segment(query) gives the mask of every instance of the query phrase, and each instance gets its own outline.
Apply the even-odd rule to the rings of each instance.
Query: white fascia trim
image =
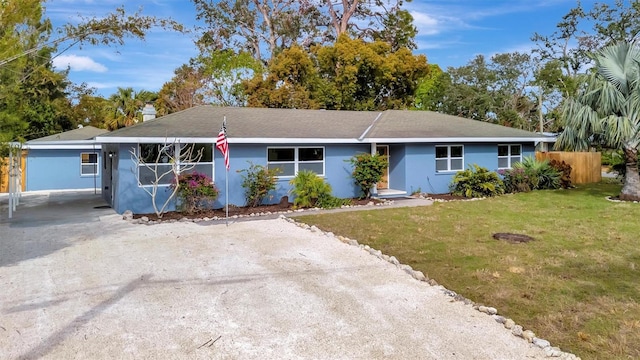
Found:
[[[361,143],[363,142],[353,138],[340,139],[332,138],[228,138],[228,144],[342,144],[348,144]],[[218,138],[188,138],[154,137],[97,137],[96,140],[101,143],[215,143]]]
[[[96,137],[96,141],[100,143],[132,143],[136,144],[141,143],[164,143],[168,144],[175,143],[215,143],[218,138],[206,137],[208,138],[200,137],[131,137]]]
[[[513,138],[502,137],[466,138],[462,137],[454,138],[439,137],[437,138],[369,138],[365,139],[365,142],[378,143],[469,143],[498,142],[503,143],[526,142],[552,142],[556,140],[545,137],[511,137]]]
[[[346,144],[363,143],[357,139],[353,138],[231,138],[228,140],[230,144],[236,143],[239,144]]]
[[[23,149],[31,150],[52,149],[63,150],[78,149],[90,151],[95,150],[101,150],[101,144],[75,144],[77,145],[71,144],[24,144]]]

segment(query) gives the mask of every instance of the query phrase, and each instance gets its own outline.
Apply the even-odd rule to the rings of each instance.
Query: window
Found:
[[[505,169],[512,168],[513,164],[522,161],[522,154],[521,145],[498,145],[498,169]]]
[[[93,176],[98,175],[98,153],[81,153],[81,176]]]
[[[436,168],[436,172],[440,172],[457,171],[463,170],[464,165],[463,152],[463,145],[449,145],[447,146],[436,146],[435,148]]]
[[[280,169],[279,177],[294,177],[298,171],[305,170],[310,170],[321,176],[324,176],[324,147],[292,147],[288,148],[267,148],[268,168],[276,168]]]
[[[213,144],[139,144],[138,152],[140,159],[138,166],[138,174],[139,184],[143,186],[152,185],[157,181],[158,185],[165,186],[170,185],[173,179],[173,166],[176,165],[180,167],[180,171],[197,172],[202,173],[213,178]],[[199,161],[195,161],[199,151],[202,151],[202,155]],[[186,151],[193,148],[190,159]]]

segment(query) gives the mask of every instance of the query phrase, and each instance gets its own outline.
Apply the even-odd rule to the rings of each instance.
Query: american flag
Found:
[[[226,118],[225,116],[222,126],[218,135],[216,143],[216,147],[220,150],[224,158],[225,164],[227,171],[230,169],[229,160],[229,151],[227,138],[226,133]]]

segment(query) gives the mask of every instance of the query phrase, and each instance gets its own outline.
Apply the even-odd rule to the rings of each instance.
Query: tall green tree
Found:
[[[640,34],[640,0],[614,0],[605,2],[593,2],[592,8],[585,8],[579,0],[576,6],[568,11],[556,26],[556,30],[551,34],[534,33],[532,39],[536,44],[535,53],[539,55],[542,61],[555,60],[559,62],[564,75],[570,77],[576,76],[592,62],[590,55],[605,46],[622,42],[630,42]]]
[[[244,82],[244,91],[247,95],[248,106],[255,107],[315,109],[320,106],[316,98],[315,93],[320,83],[317,69],[309,53],[298,46],[294,46],[279,54],[270,61],[267,70],[266,76],[259,74],[250,80]]]
[[[205,104],[203,92],[204,82],[204,75],[202,70],[192,64],[184,64],[175,70],[173,78],[169,81],[164,83],[158,94],[158,98],[155,104],[158,116],[162,116],[196,106]]]
[[[345,110],[368,110],[405,109],[413,107],[415,93],[420,79],[429,72],[425,55],[414,55],[405,47],[394,52],[389,44],[382,42],[367,42],[344,35],[332,46],[316,46],[310,54],[300,47],[292,47],[271,60],[265,76],[260,74],[244,84],[249,106],[312,108],[319,108]]]
[[[264,72],[264,67],[262,63],[251,56],[251,54],[245,51],[237,52],[231,49],[227,49],[208,52],[199,56],[196,61],[203,76],[203,87],[202,91],[208,103],[225,106],[242,106],[246,105],[247,99],[242,83]]]
[[[329,109],[362,110],[404,109],[414,107],[414,96],[418,87],[419,80],[425,76],[429,70],[426,57],[422,55],[413,55],[408,48],[403,48],[393,51],[392,46],[384,42],[366,42],[360,39],[352,39],[343,34],[334,45],[314,48],[314,53],[318,66],[318,71],[321,77],[326,84],[319,88],[324,89],[324,93],[319,95],[319,100],[323,107]]]
[[[638,151],[640,144],[640,45],[636,42],[610,45],[597,52],[594,57],[595,67],[593,73],[587,76],[585,83],[579,89],[577,95],[566,100],[564,108],[564,129],[558,138],[556,148],[574,150],[587,150],[594,142],[606,146],[623,151],[626,169],[624,184],[620,196],[622,200],[640,201],[640,178],[638,166]]]
[[[321,13],[311,0],[192,0],[196,8],[197,19],[203,21],[205,26],[202,30],[203,34],[198,41],[201,50],[205,51],[232,49],[238,52],[247,51],[256,59],[266,63],[272,57],[296,43],[303,44],[309,44],[318,41],[324,36],[323,31],[319,25],[325,22]]]
[[[415,38],[417,31],[410,13],[402,8],[404,0],[272,0],[192,0],[196,7],[197,19],[202,21],[205,25],[198,43],[202,51],[232,49],[238,53],[246,51],[265,64],[280,52],[296,44],[308,50],[313,45],[325,45],[335,42],[342,34],[368,41],[386,41],[394,50],[403,48],[416,49]]]
[[[443,102],[446,95],[446,90],[450,85],[451,78],[436,64],[429,64],[427,75],[420,79],[416,90],[415,99],[415,108],[419,110],[442,112]]]
[[[0,4],[0,141],[27,140],[71,129],[85,120],[76,117],[79,113],[73,109],[75,102],[70,96],[71,91],[67,71],[55,71],[51,63],[52,59],[60,53],[58,46],[68,49],[74,46],[124,44],[124,39],[130,37],[144,39],[147,32],[154,27],[161,27],[181,31],[183,27],[175,21],[142,15],[139,11],[131,15],[120,8],[102,17],[83,18],[78,22],[54,29],[49,21],[43,14],[43,0],[2,0]]]

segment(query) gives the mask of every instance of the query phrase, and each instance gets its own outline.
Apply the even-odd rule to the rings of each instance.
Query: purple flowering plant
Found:
[[[212,179],[205,174],[196,172],[181,173],[177,179],[172,182],[171,189],[178,188],[177,193],[179,209],[188,214],[192,214],[196,212],[210,207],[217,198],[219,194],[219,190],[214,184]]]

